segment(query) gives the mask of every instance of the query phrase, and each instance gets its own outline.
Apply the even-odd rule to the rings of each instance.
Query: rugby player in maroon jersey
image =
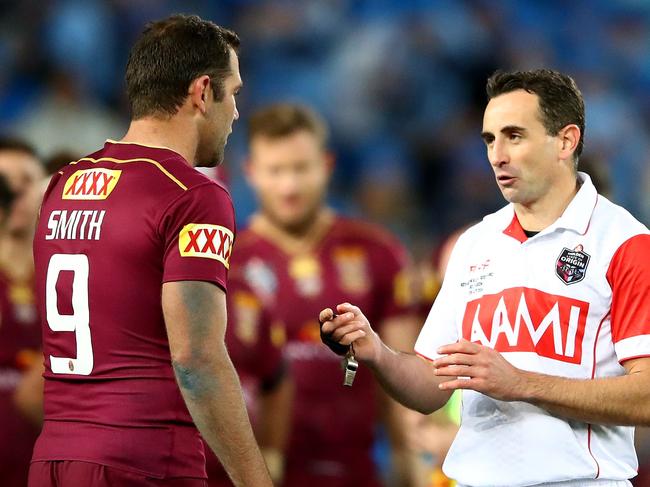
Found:
[[[39,362],[41,335],[33,288],[34,270],[31,244],[33,237],[38,205],[38,185],[45,174],[33,148],[19,139],[0,138],[0,174],[2,178],[0,232],[0,418],[0,484],[9,487],[22,487],[26,485],[33,444],[38,434],[38,419],[34,422],[17,407],[14,400],[21,382],[34,362]]]
[[[274,483],[280,486],[282,479],[282,454],[285,450],[288,430],[288,419],[291,409],[293,386],[281,348],[284,342],[284,329],[274,320],[272,315],[237,272],[234,268],[229,275],[227,303],[228,315],[228,324],[226,332],[226,345],[241,382],[245,400],[253,428]],[[209,487],[230,487],[232,483],[214,455],[206,449],[206,463]]]
[[[271,481],[252,433],[237,376],[225,347],[227,273],[234,236],[234,214],[228,191],[195,170],[194,166],[220,164],[233,121],[238,118],[235,97],[242,84],[236,51],[240,41],[234,33],[194,16],[176,16],[150,24],[131,50],[126,71],[127,92],[132,111],[132,123],[122,141],[107,141],[102,149],[69,165],[54,175],[44,198],[34,244],[38,302],[43,318],[43,344],[45,360],[45,414],[43,430],[35,446],[29,480],[31,487],[68,486],[206,486],[203,438],[219,457],[236,486],[271,486]]]
[[[325,204],[326,189],[333,167],[333,159],[326,149],[327,130],[323,121],[309,109],[291,104],[278,104],[261,110],[251,117],[249,127],[250,157],[246,166],[247,176],[259,200],[259,211],[253,216],[247,229],[239,233],[237,247],[233,254],[233,264],[286,330],[287,340],[284,350],[296,386],[284,483],[286,487],[314,487],[375,486],[381,484],[371,454],[378,419],[383,418],[393,445],[395,471],[403,484],[408,482],[409,468],[404,443],[403,409],[379,392],[368,373],[360,373],[351,389],[342,390],[343,377],[339,361],[320,343],[318,313],[324,305],[350,299],[365,303],[381,324],[380,334],[398,348],[411,349],[418,325],[411,306],[407,254],[396,238],[374,225],[337,215]]]

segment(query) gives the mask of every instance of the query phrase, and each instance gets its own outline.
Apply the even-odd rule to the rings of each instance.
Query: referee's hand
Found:
[[[322,324],[322,332],[335,342],[343,346],[347,346],[352,345],[356,359],[362,362],[369,363],[373,363],[377,361],[382,347],[382,343],[379,337],[372,329],[367,319],[358,307],[348,303],[344,303],[336,306],[336,316],[331,308],[327,308],[320,312],[319,316],[319,320]]]

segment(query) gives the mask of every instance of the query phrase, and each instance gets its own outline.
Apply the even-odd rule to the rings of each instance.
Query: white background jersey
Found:
[[[587,175],[578,173],[583,183],[578,193],[561,217],[553,225],[527,240],[510,204],[465,232],[455,246],[442,287],[415,346],[416,352],[427,359],[437,359],[436,348],[463,338],[497,349],[512,365],[525,370],[566,377],[588,379],[626,374],[621,364],[629,358],[650,356],[650,238],[648,230],[627,212],[598,194]],[[627,479],[636,475],[637,462],[633,444],[633,428],[595,425],[559,418],[529,403],[497,401],[475,391],[463,391],[462,425],[445,462],[444,472],[462,484],[474,486],[522,486],[576,479]]]

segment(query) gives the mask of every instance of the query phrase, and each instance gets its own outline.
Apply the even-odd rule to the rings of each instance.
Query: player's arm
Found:
[[[448,355],[433,361],[436,376],[453,378],[440,386],[442,390],[471,389],[503,401],[525,401],[539,406],[557,415],[590,423],[625,425],[650,425],[650,361],[650,357],[628,360],[623,364],[627,374],[622,376],[593,379],[572,379],[530,372],[515,368],[498,352],[488,347],[466,341],[441,347],[438,352]],[[468,378],[456,379],[457,374]]]
[[[337,316],[332,319],[333,311],[328,308],[322,311],[319,317],[323,325],[323,332],[331,335],[332,339],[343,345],[353,344],[356,358],[370,368],[385,391],[392,397],[406,407],[428,414],[442,407],[449,399],[452,392],[438,388],[439,384],[450,379],[434,375],[431,363],[414,354],[396,351],[388,347],[372,329],[367,319],[359,308],[348,303],[337,305]]]
[[[225,293],[212,283],[193,281],[164,282],[162,293],[162,304],[169,341],[173,368],[188,409],[197,427],[206,441],[218,457],[236,486],[272,486],[269,475],[254,438],[245,406],[238,377],[227,352],[224,341],[226,321],[226,306]]]
[[[262,383],[259,399],[259,420],[258,439],[263,455],[275,484],[281,484],[284,473],[284,456],[286,449],[290,430],[292,406],[294,394],[294,384],[286,370],[284,365],[281,374],[273,383]]]
[[[42,424],[44,415],[43,406],[43,392],[44,382],[43,375],[44,369],[42,360],[36,360],[23,374],[15,390],[13,399],[16,406],[19,411],[34,424],[39,426]]]

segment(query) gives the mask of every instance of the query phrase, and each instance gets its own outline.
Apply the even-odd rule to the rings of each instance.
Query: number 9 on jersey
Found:
[[[50,356],[51,372],[58,374],[88,375],[92,372],[94,361],[89,322],[89,311],[88,288],[89,266],[88,256],[81,254],[54,254],[49,261],[46,280],[46,315],[49,328],[55,332],[75,332],[77,352],[76,358],[66,357]],[[74,276],[72,287],[72,315],[60,315],[58,307],[58,299],[56,286],[61,271],[72,271]]]

